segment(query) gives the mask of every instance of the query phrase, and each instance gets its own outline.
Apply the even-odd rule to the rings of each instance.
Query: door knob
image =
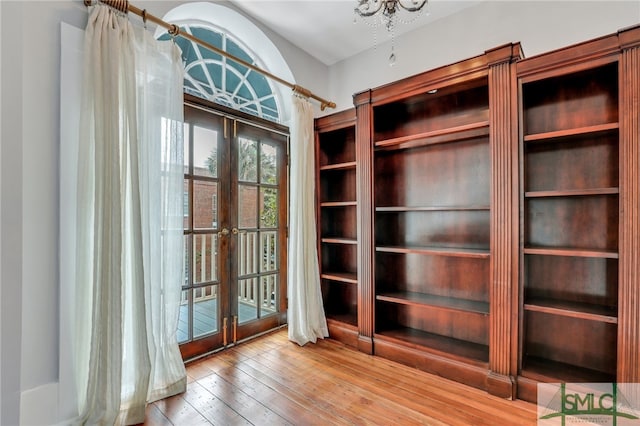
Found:
[[[232,227],[232,232],[235,236],[236,235],[240,233],[247,233],[247,231],[245,230],[239,230],[238,228],[234,227],[233,229]]]
[[[218,237],[225,236],[229,234],[229,230],[227,228],[223,228],[222,230],[218,232]]]

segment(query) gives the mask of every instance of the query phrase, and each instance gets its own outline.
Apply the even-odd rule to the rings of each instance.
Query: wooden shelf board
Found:
[[[332,317],[330,315],[326,318],[328,325],[335,325],[339,327],[343,327],[348,329],[357,330],[357,322],[352,324],[353,315],[336,315]],[[338,318],[346,319],[350,322],[343,321]]]
[[[444,129],[434,130],[405,136],[377,141],[375,143],[375,148],[386,148],[401,149],[459,141],[489,135],[489,121],[482,121]]]
[[[419,206],[415,207],[403,206],[387,206],[385,207],[376,207],[376,212],[410,212],[414,211],[418,212],[425,211],[423,212],[452,211],[490,211],[490,206]]]
[[[540,382],[557,382],[578,383],[611,382],[616,380],[615,374],[611,374],[563,363],[536,357],[528,356],[524,358],[521,376]]]
[[[356,167],[356,163],[357,162],[353,161],[352,162],[348,162],[331,164],[321,166],[320,169],[322,171],[331,170],[335,170],[352,169]]]
[[[329,280],[352,284],[357,284],[357,274],[353,273],[335,272],[323,272],[320,278]]]
[[[418,254],[435,255],[457,257],[480,258],[489,258],[490,254],[488,249],[453,248],[435,247],[401,247],[381,246],[377,246],[376,251],[380,252],[401,253],[408,254],[413,253]]]
[[[607,258],[614,259],[618,259],[618,253],[614,251],[585,249],[565,248],[555,247],[557,248],[541,247],[527,247],[523,249],[524,254],[550,255],[557,256],[580,257]]]
[[[617,324],[618,322],[616,309],[609,307],[583,303],[548,299],[537,298],[528,300],[523,304],[526,311],[540,312],[557,315],[594,321]]]
[[[374,338],[379,338],[408,344],[416,349],[420,349],[448,357],[453,357],[468,363],[481,366],[487,366],[489,355],[488,346],[425,332],[420,330],[405,328],[399,328],[391,330],[379,331],[375,333]]]
[[[321,202],[320,205],[322,207],[340,207],[357,206],[357,201],[333,201],[331,202]]]
[[[332,238],[321,238],[321,242],[323,243],[340,244],[351,245],[355,245],[358,243],[356,239],[338,238],[330,237]]]
[[[466,312],[480,314],[485,316],[489,314],[489,303],[485,302],[474,301],[414,292],[399,292],[397,293],[386,293],[377,295],[376,299],[382,301],[407,305],[435,308],[440,309],[459,312]]]
[[[355,314],[333,314],[329,312],[327,313],[326,314],[326,319],[345,324],[352,326],[357,326],[357,315]]]
[[[618,121],[613,123],[609,123],[598,125],[581,127],[556,131],[525,135],[523,140],[527,142],[543,141],[572,136],[596,133],[619,129]]]
[[[619,194],[619,187],[610,187],[608,188],[598,188],[584,189],[562,190],[531,191],[525,192],[525,198],[552,197],[580,196],[603,195],[612,195]]]

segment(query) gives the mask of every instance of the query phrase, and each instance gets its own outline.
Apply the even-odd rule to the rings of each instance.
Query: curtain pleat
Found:
[[[158,42],[141,28],[133,28],[125,15],[99,4],[92,8],[85,35],[85,61],[79,154],[76,294],[77,320],[75,335],[75,356],[80,424],[134,424],[144,421],[146,403],[186,390],[186,375],[177,344],[176,333],[183,265],[182,243],[182,73],[179,50],[172,42]]]
[[[309,101],[294,94],[292,99],[293,105],[291,132],[291,140],[290,219],[288,273],[288,297],[289,301],[288,320],[288,336],[290,340],[301,345],[311,342],[315,343],[318,338],[328,337],[328,332],[321,294],[316,239],[315,186],[313,110]]]

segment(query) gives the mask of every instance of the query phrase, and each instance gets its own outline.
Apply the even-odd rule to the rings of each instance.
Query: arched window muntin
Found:
[[[237,110],[276,122],[283,122],[281,93],[273,82],[262,74],[184,38],[176,37],[175,41],[181,47],[185,69],[185,92],[195,96],[215,102]],[[198,20],[183,20],[176,23],[184,32],[203,40],[237,57],[262,69],[266,69],[265,63],[244,43],[226,29],[211,23]],[[169,34],[163,34],[160,39],[170,38]]]

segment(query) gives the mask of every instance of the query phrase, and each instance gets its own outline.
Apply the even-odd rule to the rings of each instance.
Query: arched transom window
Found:
[[[182,57],[185,68],[185,92],[262,118],[277,122],[282,121],[280,104],[271,82],[261,74],[181,37],[177,37],[175,41],[182,50]],[[188,33],[238,58],[262,68],[264,67],[256,56],[250,53],[249,49],[227,32],[202,24],[181,25],[181,31]],[[160,38],[169,38],[166,34]]]

